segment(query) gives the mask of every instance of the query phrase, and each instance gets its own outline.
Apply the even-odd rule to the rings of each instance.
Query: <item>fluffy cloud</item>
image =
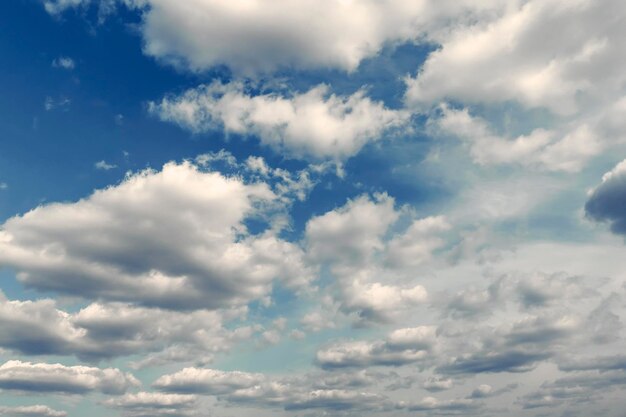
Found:
[[[244,221],[259,214],[259,206],[273,204],[277,196],[263,183],[247,184],[239,179],[226,177],[214,172],[203,172],[190,163],[169,163],[159,172],[148,170],[128,177],[119,185],[98,191],[89,197],[74,203],[58,203],[39,207],[23,215],[9,219],[0,230],[0,264],[16,268],[20,281],[30,287],[93,298],[124,301],[175,309],[216,308],[240,304],[266,295],[275,278],[286,282],[307,282],[309,275],[303,264],[301,250],[295,245],[281,240],[270,230],[254,236],[247,232]]]
[[[3,407],[0,407],[0,416],[9,417],[66,417],[67,413],[63,411],[58,411],[46,406],[40,405],[35,405],[33,406]]]
[[[541,0],[543,1],[511,2],[505,12],[470,26],[460,25],[438,40],[442,47],[430,55],[416,77],[408,80],[407,102],[415,105],[431,103],[448,98],[477,103],[514,100],[531,107],[544,106],[558,114],[572,114],[580,109],[582,99],[589,101],[602,100],[621,90],[624,80],[626,38],[621,18],[624,4],[619,0],[587,1]]]
[[[555,355],[558,346],[562,344],[581,327],[581,322],[573,317],[563,316],[561,317],[528,317],[482,336],[480,341],[479,348],[472,352],[465,351],[457,357],[453,357],[445,364],[438,367],[438,372],[449,375],[460,374],[472,375],[481,373],[518,372],[530,372],[538,363]]]
[[[121,395],[130,388],[139,385],[139,381],[130,374],[124,373],[117,369],[110,368],[104,369],[81,366],[66,366],[59,364],[36,363],[24,362],[15,360],[7,362],[0,366],[0,389],[27,392],[48,393],[84,394],[96,391],[110,395]]]
[[[437,307],[443,309],[444,315],[459,318],[464,317],[469,318],[481,315],[489,315],[501,309],[506,308],[506,304],[515,302],[519,310],[547,309],[556,305],[569,305],[587,299],[599,296],[598,292],[593,289],[590,281],[578,276],[572,276],[562,273],[547,274],[538,272],[527,274],[520,273],[500,276],[485,288],[469,287],[452,294],[447,294],[440,300],[445,302]]]
[[[430,359],[437,342],[436,328],[432,326],[421,326],[414,328],[405,328],[396,330],[390,333],[386,339],[372,342],[356,341],[340,343],[318,351],[316,355],[316,361],[319,366],[326,369],[378,366],[397,366],[417,362],[424,362]]]
[[[361,196],[334,210],[313,218],[307,223],[305,233],[307,255],[315,264],[327,265],[335,278],[340,294],[338,301],[340,310],[348,314],[356,314],[356,323],[363,324],[392,321],[398,313],[424,303],[428,296],[426,289],[414,281],[415,267],[430,260],[433,252],[442,246],[445,241],[437,235],[449,229],[449,225],[442,216],[411,220],[410,224],[388,237],[394,225],[407,214],[403,209],[396,209],[394,200],[387,195],[381,194],[373,197]]]
[[[81,336],[80,330],[75,328],[70,321],[70,315],[66,313],[56,309],[56,303],[52,300],[28,301],[9,301],[0,291],[0,346],[31,355],[42,354],[52,354],[65,353],[70,347],[72,340]]]
[[[626,207],[626,159],[614,168],[603,176],[601,184],[592,190],[585,205],[585,211],[587,216],[596,221],[609,223],[611,229],[614,233],[619,234],[626,235],[626,212],[623,207]]]
[[[382,406],[385,397],[377,394],[353,390],[355,388],[372,385],[372,378],[364,372],[348,373],[340,375],[310,374],[299,377],[270,377],[266,375],[236,371],[222,371],[211,369],[187,368],[176,373],[160,377],[152,386],[164,392],[218,396],[218,398],[232,405],[252,405],[268,407],[280,407],[286,410],[324,409],[329,410],[353,410]]]
[[[168,394],[144,392],[140,392],[135,394],[127,394],[123,396],[106,400],[104,404],[109,407],[121,410],[126,416],[139,417],[179,417],[197,415],[195,411],[196,403],[196,397],[191,395]]]
[[[399,402],[396,406],[397,409],[405,409],[414,412],[421,412],[430,411],[447,414],[454,413],[464,414],[480,408],[481,404],[471,399],[457,399],[441,401],[433,397],[426,397],[418,402]]]
[[[225,328],[225,323],[243,316],[245,309],[218,311],[201,310],[190,312],[181,312],[151,308],[138,307],[119,303],[93,303],[74,313],[68,313],[58,308],[53,300],[24,301],[8,300],[0,294],[0,347],[28,355],[73,355],[83,360],[90,361],[140,354],[147,355],[130,365],[139,368],[173,362],[207,363],[212,360],[214,354],[226,351],[238,342],[254,337],[258,331],[249,326]]]
[[[443,105],[441,117],[431,122],[431,126],[436,126],[437,133],[451,135],[458,137],[467,143],[474,162],[482,165],[501,164],[520,164],[526,167],[543,169],[553,171],[575,172],[580,170],[590,158],[600,153],[604,146],[596,132],[586,124],[577,127],[570,131],[564,132],[541,129],[535,129],[527,135],[523,135],[512,139],[499,136],[492,132],[486,121],[470,115],[468,109],[456,110]]]
[[[162,376],[152,385],[156,388],[163,391],[183,393],[194,393],[209,394],[213,395],[229,393],[237,390],[254,387],[265,381],[265,377],[260,374],[254,374],[236,371],[227,372],[211,369],[186,368],[176,373]]]
[[[192,89],[177,97],[166,97],[159,103],[150,103],[150,111],[159,116],[161,120],[173,122],[196,133],[222,128],[228,133],[257,136],[263,144],[297,157],[329,158],[341,159],[354,155],[367,143],[379,139],[386,130],[404,125],[409,117],[407,112],[387,109],[381,102],[375,102],[365,96],[365,91],[359,91],[349,96],[330,94],[328,86],[320,85],[306,92],[285,96],[274,94],[250,95],[241,83],[234,82],[229,84],[215,83]]]
[[[374,250],[383,248],[382,238],[387,230],[399,217],[394,207],[394,199],[386,195],[376,195],[373,200],[365,195],[350,201],[344,206],[313,218],[306,224],[307,254],[320,262],[331,262],[352,265],[367,263],[371,259]]]
[[[478,6],[470,1],[435,1],[401,2],[391,0],[375,1],[306,0],[295,3],[285,0],[275,1],[261,0],[238,4],[227,4],[218,0],[191,0],[183,4],[174,0],[118,0],[129,7],[141,9],[143,16],[141,29],[144,37],[144,53],[178,66],[200,71],[224,64],[239,74],[250,75],[269,72],[284,68],[308,69],[313,68],[337,68],[348,71],[354,71],[363,59],[376,55],[385,46],[416,40],[422,33],[440,30],[452,16],[471,21],[479,14],[503,7],[493,0]],[[45,0],[45,6],[50,13],[57,14],[68,8],[89,5],[93,0]],[[114,0],[100,0],[101,9],[109,10]]]

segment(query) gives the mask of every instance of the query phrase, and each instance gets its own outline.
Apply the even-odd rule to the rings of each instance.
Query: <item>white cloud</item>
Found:
[[[536,168],[552,171],[577,172],[582,168],[589,159],[598,154],[603,150],[604,145],[596,133],[587,124],[583,124],[570,131],[564,132],[542,129],[535,129],[527,135],[523,135],[513,138],[501,137],[493,132],[485,120],[470,115],[468,109],[456,110],[443,105],[441,118],[431,121],[431,126],[435,127],[435,134],[444,134],[456,136],[466,142],[469,146],[473,161],[481,165],[504,164],[518,164],[525,167]]]
[[[52,66],[55,68],[60,68],[68,70],[71,70],[75,68],[75,62],[72,58],[63,56],[59,56],[61,57],[55,58],[52,62]]]
[[[588,1],[535,0],[524,2],[506,2],[509,6],[504,13],[496,14],[495,18],[480,20],[473,25],[460,25],[438,40],[442,47],[430,55],[416,77],[408,79],[407,102],[412,105],[426,105],[449,98],[471,103],[498,102],[513,100],[530,107],[545,107],[558,114],[571,114],[580,110],[585,101],[592,102],[605,99],[622,90],[624,80],[626,33],[620,17],[623,13],[623,2],[619,0]]]
[[[121,395],[130,388],[139,385],[139,381],[132,375],[113,368],[104,369],[81,366],[66,366],[59,364],[37,363],[23,362],[16,360],[6,362],[0,366],[0,389],[25,392],[83,394],[96,391],[110,395]]]
[[[150,111],[165,121],[173,122],[196,133],[222,128],[228,133],[257,136],[263,144],[297,157],[344,159],[357,153],[365,144],[379,139],[389,129],[403,126],[407,122],[408,112],[386,109],[382,102],[375,102],[365,96],[365,91],[359,91],[349,96],[338,96],[329,92],[329,86],[319,85],[306,92],[285,96],[274,94],[250,95],[241,83],[235,82],[228,84],[214,83],[192,89],[177,97],[166,97],[159,103],[150,102]]]
[[[343,373],[338,375],[324,372],[297,376],[281,377],[237,371],[222,371],[210,369],[188,368],[176,373],[162,376],[152,386],[163,392],[217,396],[218,400],[226,401],[231,405],[247,405],[281,407],[287,410],[321,409],[336,410],[362,409],[381,406],[384,399],[382,395],[353,390],[357,388],[372,385],[374,381],[371,375],[364,372]]]
[[[451,226],[443,216],[435,216],[415,220],[403,233],[396,236],[388,242],[388,247],[386,253],[386,262],[394,267],[405,268],[410,268],[423,263],[431,259],[435,250],[443,246],[445,242],[439,235],[443,232],[450,230]]]
[[[349,202],[341,207],[309,220],[306,226],[307,254],[319,262],[334,262],[344,264],[362,264],[370,260],[374,250],[383,248],[382,238],[390,226],[398,220],[399,215],[394,206],[394,199],[386,195],[376,195],[373,200],[366,196],[362,196]]]
[[[450,227],[443,217],[431,217],[412,220],[408,227],[397,232],[391,228],[402,218],[410,213],[395,208],[395,201],[387,195],[381,194],[373,197],[361,196],[336,209],[310,219],[307,224],[305,234],[307,256],[313,264],[327,265],[335,280],[339,293],[334,295],[341,311],[354,316],[355,323],[360,325],[393,321],[398,314],[424,303],[428,297],[426,289],[415,281],[415,267],[430,260],[433,251],[440,247],[444,241],[436,236]]]
[[[208,311],[180,312],[145,308],[116,303],[109,304],[93,303],[74,313],[68,313],[58,308],[55,301],[48,299],[33,301],[6,300],[0,292],[0,347],[28,355],[74,355],[84,360],[93,361],[137,354],[149,354],[133,365],[142,367],[172,362],[184,362],[203,363],[209,362],[214,354],[226,351],[238,342],[251,338],[256,333],[249,326],[225,328],[225,323],[244,316],[245,308],[227,311]]]
[[[357,367],[384,366],[399,366],[416,362],[424,362],[434,359],[432,355],[437,343],[436,326],[421,326],[419,327],[398,329],[392,332],[383,340],[369,342],[365,341],[354,341],[339,343],[318,351],[316,355],[316,361],[319,366],[327,369]]]
[[[454,381],[452,379],[444,378],[437,378],[431,377],[422,383],[422,387],[430,392],[434,392],[443,391],[451,389],[454,385]]]
[[[0,415],[8,417],[66,417],[67,413],[63,411],[58,411],[46,406],[40,405],[34,405],[32,406],[1,407],[0,408]]]
[[[136,417],[146,417],[150,416],[155,417],[165,417],[169,416],[174,417],[197,415],[195,411],[196,401],[196,397],[191,395],[169,394],[145,392],[140,392],[135,394],[127,394],[123,396],[106,400],[104,404],[109,407],[118,409],[123,411],[124,415]]]
[[[173,0],[119,0],[129,7],[139,8],[143,14],[142,27],[145,53],[175,65],[198,71],[225,64],[237,74],[254,75],[287,68],[303,69],[322,68],[337,68],[348,71],[354,71],[363,59],[374,56],[385,46],[416,40],[423,32],[437,32],[445,27],[451,17],[472,21],[477,15],[503,7],[495,1],[485,1],[478,5],[471,1],[423,1],[405,2],[390,0],[377,1],[303,0],[296,3],[286,0],[259,0],[242,3],[227,3],[217,0],[189,0],[183,3]],[[54,15],[68,8],[88,5],[92,0],[46,0],[46,9]],[[110,3],[112,0],[101,0],[100,5]]]
[[[103,160],[102,160],[100,161],[99,161],[94,164],[94,168],[98,169],[99,170],[103,170],[107,171],[118,167],[114,164],[110,164]]]
[[[210,369],[186,368],[176,373],[162,376],[154,382],[153,387],[163,391],[174,392],[211,394],[212,395],[228,393],[238,390],[253,387],[265,381],[265,376],[261,374],[254,374],[245,372],[235,371],[228,372]]]
[[[2,227],[0,234],[0,263],[15,268],[21,282],[31,287],[87,297],[130,302],[175,309],[216,308],[241,304],[266,296],[276,278],[288,285],[301,285],[311,278],[298,246],[279,239],[271,229],[255,236],[248,233],[243,222],[250,217],[260,215],[260,207],[273,204],[276,196],[264,183],[245,184],[241,179],[225,177],[216,172],[203,172],[188,162],[180,164],[167,163],[160,172],[149,170],[128,176],[121,184],[96,192],[89,197],[74,203],[58,203],[39,207],[23,215],[9,219]]]

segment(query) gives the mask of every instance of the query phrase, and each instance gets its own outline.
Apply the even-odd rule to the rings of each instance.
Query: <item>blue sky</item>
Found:
[[[403,416],[407,415],[622,416],[626,383],[624,347],[626,199],[626,9],[621,1],[507,0],[481,1],[267,0],[15,0],[2,3],[0,17],[0,359],[0,415],[13,417],[142,416]]]

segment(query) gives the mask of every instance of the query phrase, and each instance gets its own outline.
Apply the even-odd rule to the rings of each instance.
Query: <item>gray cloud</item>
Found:
[[[231,393],[238,390],[254,387],[266,381],[265,375],[259,374],[254,374],[236,371],[227,372],[211,369],[186,368],[176,373],[163,376],[156,380],[153,385],[156,389],[169,392],[205,394],[212,395]]]
[[[603,397],[616,389],[622,389],[626,384],[626,373],[623,369],[618,371],[592,372],[581,373],[577,375],[564,377],[551,382],[544,382],[539,389],[526,395],[519,399],[519,403],[526,409],[550,407],[556,407],[564,404],[575,405],[580,405],[601,400]]]
[[[481,348],[472,352],[462,354],[445,364],[438,367],[437,371],[443,374],[465,374],[469,375],[483,373],[518,372],[528,372],[534,369],[538,363],[554,356],[558,346],[560,345],[580,327],[580,322],[571,317],[564,316],[555,318],[541,317],[530,318],[519,321],[508,328],[488,333],[480,338]]]
[[[342,160],[354,155],[368,143],[390,135],[391,130],[405,127],[409,120],[409,112],[387,109],[382,102],[376,102],[367,97],[364,91],[359,91],[349,96],[339,96],[331,93],[328,86],[322,84],[303,93],[251,95],[242,83],[236,82],[225,84],[215,82],[186,91],[183,95],[165,97],[159,102],[151,102],[149,109],[162,120],[174,123],[195,133],[220,130],[245,136],[257,136],[263,144],[283,153],[300,158]]]
[[[397,404],[395,408],[400,409],[405,409],[412,412],[433,412],[435,415],[440,414],[458,414],[463,415],[472,414],[483,406],[483,404],[472,399],[454,399],[441,401],[433,397],[425,397],[419,402],[401,402]]]
[[[596,187],[591,193],[585,205],[585,210],[587,217],[599,222],[605,222],[609,224],[612,232],[619,234],[626,235],[626,212],[623,207],[626,207],[626,159],[603,176],[601,184]]]
[[[370,342],[364,341],[355,341],[339,343],[318,351],[316,355],[316,364],[325,369],[334,369],[356,367],[385,366],[400,366],[405,364],[432,360],[432,355],[437,343],[436,328],[431,326],[420,326],[422,327],[398,329],[392,332],[384,339]]]
[[[192,394],[216,396],[221,400],[233,405],[252,405],[293,410],[325,409],[338,411],[345,410],[357,410],[382,407],[387,400],[382,395],[356,390],[374,384],[373,376],[365,372],[338,374],[315,373],[297,377],[272,377],[262,374],[237,371],[222,371],[213,369],[187,368],[176,373],[162,376],[154,382],[153,387],[163,392],[182,394]]]
[[[113,368],[102,369],[82,366],[66,366],[59,364],[35,363],[15,361],[7,362],[0,366],[0,389],[25,392],[83,394],[96,391],[110,395],[121,395],[132,387],[138,386],[139,382],[132,375]]]
[[[356,3],[340,3],[305,0],[297,4],[266,1],[245,7],[230,5],[214,0],[198,2],[191,7],[181,7],[179,2],[171,0],[126,0],[118,2],[141,11],[143,15],[141,29],[145,41],[144,52],[173,65],[195,71],[204,71],[216,66],[225,65],[237,74],[258,75],[286,68],[308,69],[323,68],[335,68],[347,71],[356,70],[362,60],[376,55],[385,46],[414,40],[427,30],[440,31],[454,17],[472,20],[479,14],[493,13],[503,7],[491,4],[477,5],[470,1],[401,3],[390,1],[378,2],[369,0]],[[44,4],[49,13],[58,14],[71,7],[85,7],[94,1],[108,12],[114,0],[46,0]]]
[[[63,411],[58,411],[46,406],[40,405],[34,405],[32,406],[2,407],[0,407],[0,416],[9,417],[66,417],[67,413]]]
[[[0,292],[0,346],[21,353],[31,355],[74,355],[83,360],[91,361],[143,353],[148,355],[132,365],[136,367],[152,366],[172,362],[188,362],[200,363],[210,361],[213,354],[227,350],[238,342],[253,337],[257,331],[248,326],[225,328],[224,323],[242,316],[246,309],[214,311],[200,310],[187,313],[115,303],[104,304],[94,303],[74,313],[68,313],[57,308],[55,301],[47,299],[35,301],[8,301]]]
[[[595,370],[602,371],[612,371],[621,370],[626,371],[626,355],[621,355],[603,356],[593,357],[581,359],[581,358],[565,360],[559,363],[559,369],[566,372]]]
[[[275,279],[280,279],[287,285],[306,282],[312,278],[303,263],[301,251],[297,245],[279,239],[271,229],[254,236],[247,232],[244,221],[260,215],[260,206],[275,204],[277,197],[265,183],[246,184],[237,178],[229,178],[215,172],[204,172],[190,163],[169,163],[159,172],[149,170],[127,177],[121,184],[96,192],[89,197],[74,203],[53,204],[39,207],[22,216],[9,219],[0,229],[0,264],[16,268],[20,281],[29,287],[91,298],[130,302],[172,309],[218,308],[239,305],[267,295]]]
[[[195,396],[189,395],[171,394],[143,392],[132,394],[127,394],[123,396],[106,400],[104,403],[106,406],[120,410],[125,416],[136,417],[185,417],[194,416],[198,414],[196,410],[197,400]]]

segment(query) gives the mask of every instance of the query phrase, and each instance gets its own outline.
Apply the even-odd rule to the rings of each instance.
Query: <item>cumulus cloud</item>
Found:
[[[186,368],[176,373],[163,376],[156,380],[152,386],[162,391],[175,392],[210,394],[215,395],[229,393],[241,389],[253,387],[265,381],[265,377],[261,374],[254,374],[236,371],[227,372],[211,369]]]
[[[158,390],[169,393],[207,395],[214,396],[232,405],[253,405],[267,407],[278,407],[288,410],[324,409],[329,410],[356,410],[382,406],[385,400],[382,395],[354,390],[357,388],[372,385],[372,377],[365,372],[347,373],[341,375],[309,374],[298,377],[271,377],[267,375],[237,371],[223,371],[211,369],[187,368],[176,373],[162,376],[152,385]]]
[[[558,114],[572,114],[581,108],[581,100],[595,101],[604,99],[622,88],[624,80],[626,38],[621,18],[623,14],[623,4],[620,0],[576,1],[551,0],[547,1],[509,2],[508,6],[502,13],[471,25],[460,25],[438,40],[442,47],[430,55],[416,77],[408,79],[407,102],[412,105],[422,105],[449,98],[472,103],[515,101],[530,107],[545,107]]]
[[[438,31],[453,17],[470,21],[479,14],[503,7],[496,2],[488,1],[481,5],[468,1],[431,1],[407,2],[366,0],[357,2],[347,2],[336,0],[304,0],[296,4],[289,1],[258,1],[241,4],[227,4],[217,0],[194,0],[183,4],[173,0],[119,0],[129,7],[141,10],[143,16],[141,29],[145,43],[143,52],[170,63],[196,72],[225,64],[237,74],[251,75],[271,72],[279,69],[292,68],[297,69],[336,68],[348,71],[354,71],[363,59],[374,56],[385,46],[416,40],[422,33]],[[88,5],[96,0],[45,0],[45,6],[50,13],[57,14],[68,8]],[[110,4],[112,0],[101,0],[100,6]]]
[[[426,397],[418,402],[398,402],[395,407],[398,409],[405,409],[414,412],[421,412],[430,411],[447,414],[455,412],[460,414],[467,413],[479,408],[483,405],[471,399],[454,399],[442,401],[432,397]]]
[[[394,200],[385,193],[373,197],[361,196],[348,202],[343,206],[311,219],[307,222],[305,234],[307,257],[316,264],[327,265],[335,278],[340,294],[338,301],[340,310],[350,315],[354,313],[356,322],[361,325],[392,321],[399,313],[424,303],[428,297],[427,289],[414,281],[414,268],[430,260],[433,252],[445,243],[438,235],[448,230],[450,226],[443,217],[431,217],[420,219],[412,219],[408,227],[401,228],[389,238],[388,234],[396,223],[406,214],[402,208],[396,209]]]
[[[430,359],[437,343],[436,328],[432,326],[419,326],[421,327],[399,329],[392,332],[383,340],[369,342],[365,341],[354,341],[339,343],[318,351],[316,355],[316,363],[323,368],[328,369],[377,366],[398,366],[410,363],[424,362]]]
[[[120,303],[93,303],[73,313],[68,313],[58,308],[57,303],[49,299],[30,301],[7,300],[0,292],[0,347],[28,355],[73,355],[83,360],[90,361],[140,354],[146,355],[130,364],[134,367],[139,368],[175,362],[207,363],[213,359],[213,355],[226,351],[239,342],[253,338],[259,332],[250,326],[225,325],[231,320],[241,318],[245,313],[245,308],[219,311],[200,310],[191,312],[181,312],[152,308],[139,307]]]
[[[66,417],[67,413],[63,411],[58,411],[46,406],[40,405],[34,405],[32,406],[2,407],[0,407],[0,416],[11,417]]]
[[[572,335],[580,329],[582,323],[574,317],[566,316],[559,317],[528,317],[520,320],[510,325],[506,325],[481,337],[479,347],[472,352],[465,352],[455,357],[450,358],[447,363],[436,368],[438,372],[445,375],[464,374],[470,375],[484,373],[517,372],[528,372],[534,369],[538,363],[554,356],[557,351],[557,347],[561,345]]]
[[[373,251],[383,247],[382,237],[387,230],[399,217],[399,213],[395,210],[393,198],[386,195],[376,195],[373,200],[366,196],[362,196],[349,202],[342,207],[313,218],[306,223],[306,238],[308,242],[308,255],[319,261],[358,265],[369,261],[373,255]]]
[[[599,296],[599,292],[594,290],[589,280],[579,276],[572,276],[562,273],[549,274],[540,272],[527,273],[529,274],[518,273],[499,276],[484,288],[473,286],[460,290],[453,294],[447,293],[439,299],[442,303],[438,307],[442,309],[445,316],[451,316],[457,319],[462,318],[470,318],[481,315],[486,316],[506,308],[508,304],[516,303],[519,310],[546,310],[554,306],[572,305],[577,302]]]
[[[482,165],[505,164],[519,164],[526,167],[543,169],[551,171],[576,172],[582,168],[589,159],[601,152],[604,146],[597,133],[587,124],[583,124],[574,128],[570,131],[563,132],[538,128],[526,135],[522,135],[514,138],[501,137],[493,132],[486,121],[480,118],[472,116],[466,108],[459,110],[443,105],[441,117],[431,122],[431,126],[435,127],[436,133],[456,136],[468,144],[473,161]]]
[[[302,260],[302,253],[298,246],[279,239],[271,229],[255,236],[247,232],[244,221],[259,214],[260,207],[273,204],[276,196],[265,183],[247,184],[236,178],[229,178],[215,172],[204,172],[186,161],[182,164],[168,163],[159,171],[147,170],[127,177],[121,184],[97,191],[89,197],[74,203],[59,203],[42,206],[5,222],[0,232],[0,264],[16,268],[20,281],[30,287],[92,298],[123,301],[174,309],[216,308],[242,304],[266,295],[275,279],[281,280],[287,285],[305,282],[311,277]]]
[[[451,389],[454,385],[454,380],[447,378],[443,378],[431,377],[422,383],[422,387],[426,390],[430,392],[436,392],[443,391]]]
[[[57,364],[22,362],[17,360],[7,362],[0,366],[0,389],[25,392],[46,393],[83,394],[97,391],[109,395],[120,395],[125,393],[128,389],[139,385],[139,381],[132,375],[113,368],[104,369],[81,366],[66,366]]]
[[[585,205],[585,210],[587,217],[599,222],[607,222],[613,232],[617,234],[626,235],[626,212],[623,207],[626,207],[626,160],[624,160],[603,176],[601,184],[592,190]]]
[[[197,415],[195,410],[196,404],[196,397],[192,395],[169,394],[145,392],[140,392],[135,394],[128,394],[115,398],[108,399],[104,403],[106,406],[120,410],[127,416],[138,417],[179,417]]]
[[[354,155],[367,143],[380,139],[384,132],[404,125],[408,119],[408,112],[387,109],[382,102],[375,102],[368,98],[363,90],[348,96],[339,96],[330,93],[328,85],[319,85],[303,93],[295,93],[290,96],[275,94],[250,95],[242,83],[234,82],[227,84],[215,82],[188,91],[179,96],[166,97],[160,103],[150,102],[150,111],[162,120],[173,122],[196,133],[222,129],[227,133],[257,136],[263,144],[296,157],[343,159]]]

